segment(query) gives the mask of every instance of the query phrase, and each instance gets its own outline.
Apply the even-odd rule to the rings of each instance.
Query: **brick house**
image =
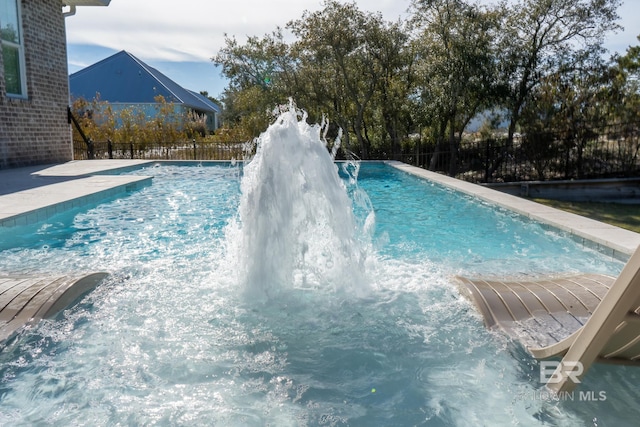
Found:
[[[4,0],[0,5],[0,44],[2,48],[0,59],[0,168],[4,168],[47,163],[57,163],[72,160],[72,139],[67,113],[69,98],[65,22],[65,15],[74,14],[76,6],[95,5],[107,6],[111,0]]]

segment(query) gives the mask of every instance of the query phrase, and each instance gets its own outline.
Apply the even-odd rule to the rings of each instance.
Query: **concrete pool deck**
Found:
[[[62,164],[37,166],[0,170],[0,227],[32,224],[64,211],[91,203],[95,203],[104,198],[135,190],[151,183],[151,177],[118,175],[112,173],[117,170],[123,171],[129,168],[134,168],[153,162],[136,160],[89,160],[85,161],[73,161]]]

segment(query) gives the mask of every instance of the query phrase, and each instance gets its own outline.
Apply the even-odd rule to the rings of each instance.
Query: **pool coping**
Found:
[[[85,161],[73,161],[61,164],[35,166],[20,168],[0,170],[0,227],[7,227],[31,224],[48,219],[52,215],[89,204],[98,203],[105,198],[137,190],[151,184],[152,176],[115,175],[114,173],[135,169],[152,162],[136,160],[87,160]]]
[[[527,199],[501,192],[497,190],[480,185],[468,182],[413,166],[397,161],[385,161],[385,163],[395,168],[440,184],[446,187],[515,212],[525,217],[569,233],[575,240],[587,247],[597,250],[614,258],[626,261],[640,245],[640,233],[638,233],[544,205]]]

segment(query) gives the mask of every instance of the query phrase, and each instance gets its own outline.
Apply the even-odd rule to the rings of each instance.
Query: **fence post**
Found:
[[[130,142],[130,158],[133,159],[134,159],[134,151],[133,142]]]
[[[113,159],[113,147],[112,142],[109,138],[107,141],[108,154],[108,158],[110,159]]]
[[[484,161],[485,167],[485,171],[484,182],[488,184],[490,165],[489,167],[490,147],[490,139],[488,138],[484,140],[485,146],[485,163]]]
[[[95,156],[94,151],[94,144],[92,139],[90,137],[87,141],[87,147],[88,155],[88,159],[94,159]]]
[[[194,139],[192,140],[193,146],[193,160],[197,160],[196,140]]]

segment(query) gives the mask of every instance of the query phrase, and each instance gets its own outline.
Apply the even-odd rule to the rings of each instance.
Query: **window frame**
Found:
[[[6,82],[6,65],[3,60],[3,78],[5,79],[4,86],[6,96],[12,98],[27,99],[26,68],[24,42],[22,21],[21,0],[8,0],[10,1],[14,1],[16,5],[17,21],[17,29],[18,43],[0,38],[0,43],[3,53],[3,58],[4,60],[4,51],[5,47],[17,50],[18,62],[18,74],[20,82],[20,93],[9,92]]]

